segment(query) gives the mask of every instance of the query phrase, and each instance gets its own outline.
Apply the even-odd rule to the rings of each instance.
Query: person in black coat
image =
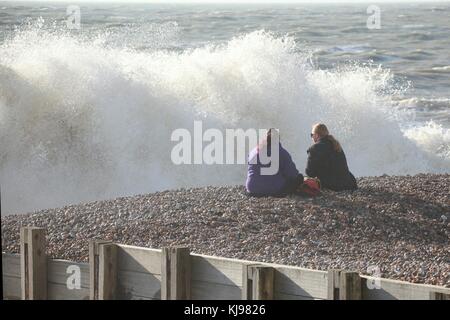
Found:
[[[311,137],[315,143],[307,151],[308,155],[307,166],[305,172],[310,177],[314,177],[319,179],[322,187],[336,191],[357,189],[357,183],[355,178],[348,168],[345,154],[340,144],[333,136],[329,134],[327,127],[323,124],[317,124],[313,126]]]

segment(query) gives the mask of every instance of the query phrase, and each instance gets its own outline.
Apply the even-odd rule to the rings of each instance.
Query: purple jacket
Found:
[[[282,194],[290,181],[297,179],[299,173],[289,153],[282,147],[280,142],[279,147],[279,171],[274,175],[261,175],[261,167],[269,167],[271,164],[264,165],[259,162],[258,149],[256,146],[250,153],[248,159],[248,171],[246,183],[246,189],[248,193],[256,195],[277,195]],[[257,157],[258,161],[254,161],[255,157]]]

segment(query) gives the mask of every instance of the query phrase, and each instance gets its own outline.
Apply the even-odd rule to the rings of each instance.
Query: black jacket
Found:
[[[352,190],[357,188],[356,180],[352,173],[349,171],[344,151],[338,152],[334,150],[332,142],[326,138],[322,138],[307,150],[308,155],[307,166],[305,171],[308,177],[317,177],[321,182],[322,187],[337,191],[344,190]]]

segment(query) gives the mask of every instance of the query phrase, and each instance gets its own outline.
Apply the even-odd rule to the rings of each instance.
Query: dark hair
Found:
[[[272,136],[276,137],[275,139],[277,139],[278,137],[278,142],[279,140],[279,133],[277,129],[271,128],[267,131],[267,133],[265,139],[264,138],[258,146],[260,150],[264,148],[268,148],[269,149],[271,148]]]

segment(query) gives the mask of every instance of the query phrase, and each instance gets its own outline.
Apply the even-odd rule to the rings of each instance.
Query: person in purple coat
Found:
[[[255,196],[282,196],[290,193],[294,193],[297,188],[303,181],[303,175],[300,174],[287,150],[282,147],[281,143],[279,143],[278,134],[275,129],[270,129],[265,140],[251,151],[248,158],[248,171],[246,183],[246,189],[249,194]],[[264,174],[261,169],[271,167],[272,161],[261,161],[261,158],[264,152],[269,160],[271,156],[272,145],[271,147],[272,140],[278,142],[278,171],[274,174]],[[277,134],[277,140],[272,139],[272,135]]]

